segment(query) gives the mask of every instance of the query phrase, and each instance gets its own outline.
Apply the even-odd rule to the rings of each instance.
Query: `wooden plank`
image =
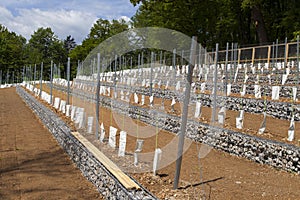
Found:
[[[72,135],[76,138],[93,154],[106,168],[108,170],[115,176],[126,189],[140,189],[140,186],[135,182],[128,176],[114,163],[107,157],[98,149],[78,132],[72,132]]]
[[[241,51],[241,49],[239,49],[238,52],[238,64],[240,64]]]
[[[289,45],[287,42],[285,49],[286,47],[285,61],[285,67],[287,65],[288,59],[289,49]]]
[[[270,64],[271,50],[271,46],[268,46],[268,57],[267,62],[269,65],[270,68]]]
[[[252,63],[254,66],[255,56],[255,48],[252,48]]]

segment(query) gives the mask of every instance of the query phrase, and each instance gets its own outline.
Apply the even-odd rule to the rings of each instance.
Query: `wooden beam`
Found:
[[[241,50],[240,48],[238,51],[238,66],[240,64]]]
[[[287,43],[285,48],[286,48],[285,62],[287,65],[288,60],[289,48],[289,44]]]
[[[252,64],[254,64],[255,56],[255,48],[252,48]]]
[[[268,57],[267,61],[269,66],[270,66],[270,62],[271,52],[271,46],[268,46]]]
[[[105,168],[113,174],[126,189],[141,189],[139,185],[135,182],[127,175],[114,163],[107,157],[97,148],[79,133],[77,132],[72,132],[72,135],[77,139],[92,153],[94,157],[100,161],[105,167]]]

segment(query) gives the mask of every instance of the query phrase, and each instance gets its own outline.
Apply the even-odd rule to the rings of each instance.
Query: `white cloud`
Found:
[[[4,7],[1,7],[0,5],[0,17],[2,21],[2,22],[9,21],[13,19],[13,16],[9,10]]]
[[[122,19],[126,22],[130,22],[131,20],[129,17],[125,16],[121,16],[120,19]]]
[[[3,20],[4,18],[4,25],[8,27],[8,29],[20,34],[29,39],[34,32],[40,27],[50,27],[54,32],[60,39],[65,39],[67,35],[72,35],[79,44],[86,36],[89,32],[90,28],[97,18],[97,16],[90,14],[72,10],[70,11],[63,10],[51,11],[43,11],[39,9],[19,9],[19,16],[13,17],[9,10],[0,7],[0,15]]]
[[[125,19],[125,21],[129,21],[131,16],[133,16],[137,8],[135,8],[130,4],[129,0],[87,0],[83,1],[67,0],[64,1],[58,0],[45,1],[41,0],[12,0],[8,1],[0,1],[0,23],[6,26],[10,30],[22,35],[28,39],[30,39],[31,35],[40,27],[50,27],[60,39],[65,39],[67,35],[72,35],[75,39],[77,43],[81,43],[83,39],[87,36],[93,24],[98,18],[110,19]]]

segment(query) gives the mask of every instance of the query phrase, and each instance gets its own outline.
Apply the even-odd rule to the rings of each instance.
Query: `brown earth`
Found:
[[[100,122],[103,122],[106,130],[106,140],[108,136],[109,125],[118,128],[117,142],[121,128],[131,134],[127,135],[126,157],[122,158],[117,156],[117,150],[108,147],[107,142],[101,144],[92,133],[84,136],[121,167],[129,173],[138,181],[161,199],[264,199],[300,199],[300,180],[298,175],[280,170],[274,168],[266,165],[261,165],[243,158],[236,157],[214,149],[208,150],[209,154],[203,158],[198,159],[198,157],[202,145],[192,142],[188,150],[184,153],[181,173],[179,190],[172,190],[175,171],[175,161],[158,171],[158,176],[153,176],[151,172],[145,173],[134,173],[144,167],[151,169],[151,163],[143,162],[137,167],[133,167],[133,153],[135,148],[137,136],[141,137],[144,133],[138,130],[147,124],[113,113],[108,109],[100,107]],[[172,140],[177,137],[173,134],[159,129],[158,135],[143,138],[144,142],[143,152],[153,152],[156,147],[162,148]],[[288,125],[288,121],[269,118],[267,122],[268,130],[275,130],[283,125],[277,122],[283,122]],[[252,130],[257,130],[261,120],[257,120],[254,114],[254,118],[245,121],[245,126],[251,125],[255,126]],[[167,160],[171,156],[177,153],[177,146],[169,151],[163,151],[162,160]],[[238,112],[228,112],[226,119],[229,125]],[[73,97],[73,102],[80,103],[84,106],[94,108],[89,102],[80,101]],[[203,109],[203,120],[210,119],[210,110]],[[61,114],[60,115],[71,124],[70,119]],[[116,123],[116,119],[123,120],[122,124]],[[154,104],[160,104],[159,100],[156,99]],[[168,113],[170,111],[170,107],[165,106]],[[134,124],[129,125],[130,121]],[[164,102],[166,104],[171,102]],[[176,108],[179,109],[178,104]],[[148,103],[146,99],[145,103]]]
[[[0,135],[1,139],[0,152],[0,199],[6,200],[13,199],[26,199],[30,200],[37,199],[103,199],[93,185],[85,179],[69,158],[60,147],[50,133],[42,124],[16,93],[15,88],[0,89]]]
[[[288,130],[290,125],[290,121],[286,120],[278,119],[274,117],[267,115],[266,118],[266,128],[263,134],[257,134],[263,120],[263,114],[245,112],[244,117],[243,129],[236,129],[236,117],[239,116],[239,111],[226,110],[225,124],[223,126],[224,128],[254,136],[262,138],[269,139],[290,144],[292,144],[296,146],[300,146],[300,138],[298,133],[300,133],[300,121],[295,121],[295,133],[293,141],[287,141],[288,134]],[[130,96],[130,103],[136,106],[151,109],[155,108],[161,111],[159,107],[163,104],[165,109],[162,111],[172,115],[181,116],[182,110],[183,105],[177,101],[174,107],[174,112],[172,111],[171,106],[171,100],[164,99],[158,98],[154,98],[154,107],[150,108],[149,103],[149,96],[145,96],[145,103],[143,106],[139,103],[135,105],[133,95]],[[200,117],[197,119],[194,118],[195,108],[195,104],[189,104],[189,118],[208,124],[211,123],[211,119],[212,111],[211,107],[202,106],[202,111]],[[63,99],[66,99],[66,94],[58,90],[57,96]],[[77,103],[87,106],[86,102],[83,102],[77,99]],[[49,93],[49,89],[46,85],[42,87],[46,90],[45,91]],[[94,104],[90,110],[93,110],[95,113]],[[112,97],[113,91],[112,89],[109,96]],[[241,95],[233,94],[231,95],[240,97]],[[141,95],[138,95],[140,102],[141,100]],[[120,94],[117,95],[120,101]],[[221,125],[216,124],[217,126]]]
[[[295,145],[300,147],[300,138],[298,134],[300,131],[300,121],[295,121],[295,134],[293,142],[287,141],[288,129],[291,121],[279,119],[267,115],[266,120],[266,129],[264,134],[258,134],[258,130],[263,120],[263,114],[258,114],[245,112],[244,117],[244,122],[243,129],[237,129],[235,120],[239,113],[238,111],[226,110],[226,116],[225,121],[224,128],[240,132],[258,137],[264,138]],[[163,100],[164,107],[165,107],[164,111],[172,115],[180,116],[182,109],[182,105],[176,101],[175,107],[175,112],[171,112],[171,100]],[[211,122],[212,108],[203,106],[202,109],[201,115],[198,119],[199,121],[207,124]],[[145,95],[145,105],[135,104],[133,98],[132,94],[130,100],[131,104],[145,108],[150,108],[149,103],[149,97]],[[58,97],[64,100],[68,99],[64,92],[55,90],[55,97]],[[162,99],[158,98],[154,98],[154,107],[159,108],[162,104]],[[195,111],[195,105],[191,105],[189,108],[189,117],[192,119]],[[47,85],[43,85],[43,90],[50,93],[50,89]],[[72,103],[73,98],[70,97],[70,103]],[[92,110],[95,111],[94,106],[92,106]],[[111,97],[113,93],[113,90],[111,90]],[[141,99],[141,95],[138,95],[139,99]],[[241,97],[236,94],[231,94],[237,96]],[[39,88],[39,85],[35,86]],[[81,101],[76,101],[81,103]]]

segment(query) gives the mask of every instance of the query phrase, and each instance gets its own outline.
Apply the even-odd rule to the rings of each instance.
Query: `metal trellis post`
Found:
[[[70,103],[70,57],[68,57],[67,68],[67,105],[71,104]]]
[[[50,101],[52,105],[52,98],[53,84],[53,62],[51,59],[51,65],[50,80]]]
[[[43,72],[43,61],[41,64],[40,80],[40,92],[39,96],[41,99],[42,91],[42,86]]]
[[[213,108],[212,119],[212,123],[215,123],[216,119],[216,110],[217,102],[216,104],[217,90],[217,75],[218,65],[217,67],[218,61],[218,51],[219,45],[217,42],[216,46],[215,57],[215,63],[214,78],[213,77],[214,81],[214,86],[213,101]]]
[[[100,98],[100,53],[98,53],[97,56],[97,80],[96,97],[96,138],[99,139],[99,114]]]
[[[184,143],[184,139],[186,128],[188,113],[188,106],[190,98],[190,93],[192,81],[192,76],[193,70],[195,63],[195,59],[197,44],[197,37],[193,36],[191,44],[191,48],[189,64],[189,69],[187,77],[186,87],[185,94],[183,109],[183,112],[181,120],[181,125],[179,135],[178,150],[176,164],[176,169],[174,181],[173,189],[177,189],[178,187],[179,179],[180,175],[183,152]]]

